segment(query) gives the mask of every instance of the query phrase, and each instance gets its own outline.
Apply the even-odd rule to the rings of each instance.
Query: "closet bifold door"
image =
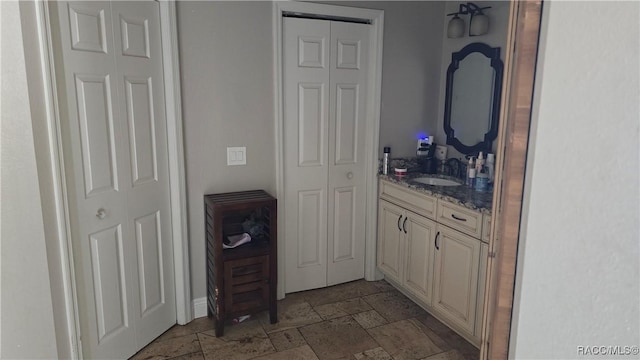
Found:
[[[286,276],[285,280],[286,292],[294,292],[327,286],[326,272],[327,268],[327,211],[329,100],[329,64],[330,22],[322,20],[283,18],[283,48],[284,138],[285,220]]]
[[[129,358],[176,323],[176,304],[173,257],[168,147],[160,21],[160,3],[153,1],[129,2],[49,2],[53,50],[55,54],[56,80],[67,190],[80,328],[82,336],[82,350],[84,358]]]
[[[290,18],[284,17],[283,24],[284,161],[286,269],[285,292],[294,292],[332,285],[363,278],[364,272],[366,184],[365,174],[364,137],[366,126],[366,110],[369,40],[369,25],[313,19]]]
[[[366,184],[364,154],[364,136],[366,124],[366,103],[370,25],[353,23],[332,21],[331,24],[329,142],[328,221],[328,234],[327,285],[333,285],[364,278]]]

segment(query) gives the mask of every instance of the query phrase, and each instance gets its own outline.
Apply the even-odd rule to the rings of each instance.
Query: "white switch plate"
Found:
[[[246,165],[246,147],[227,147],[227,165]]]

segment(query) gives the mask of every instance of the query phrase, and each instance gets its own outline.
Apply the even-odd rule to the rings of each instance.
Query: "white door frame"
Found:
[[[274,33],[275,115],[276,169],[277,197],[280,203],[284,204],[285,189],[284,176],[284,136],[283,99],[282,78],[283,74],[282,43],[282,20],[284,12],[293,12],[325,16],[364,19],[371,21],[371,36],[369,77],[366,115],[367,121],[364,137],[365,141],[366,204],[365,229],[366,233],[365,258],[365,280],[377,280],[383,278],[376,268],[377,210],[377,192],[378,152],[381,94],[383,29],[384,15],[384,10],[377,10],[299,2],[274,2],[273,9]],[[278,237],[278,284],[277,291],[278,299],[285,298],[285,246],[286,242],[284,238],[285,220],[284,206],[278,206],[278,228],[280,229]]]
[[[80,340],[79,316],[71,237],[70,217],[67,195],[69,191],[65,176],[58,96],[58,90],[56,86],[55,71],[50,15],[47,2],[36,1],[35,12],[40,59],[38,63],[44,87],[43,91],[48,143],[47,154],[40,154],[52,172],[50,188],[54,203],[51,210],[43,208],[43,216],[54,219],[56,233],[46,240],[50,246],[55,246],[59,257],[48,257],[49,263],[59,264],[61,270],[60,279],[63,285],[65,326],[61,328],[59,323],[56,330],[65,334],[57,335],[58,347],[71,349],[70,358],[75,359],[82,359],[82,346]],[[180,81],[177,34],[176,5],[174,1],[160,0],[160,29],[162,40],[163,68],[167,130],[172,233],[173,260],[176,297],[176,316],[178,324],[185,324],[193,319],[191,299],[186,204],[186,179],[185,175]],[[37,152],[46,150],[36,148]]]

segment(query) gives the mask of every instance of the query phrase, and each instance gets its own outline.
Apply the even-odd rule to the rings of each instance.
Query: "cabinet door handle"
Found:
[[[455,214],[451,214],[451,217],[456,220],[461,221],[462,221],[466,222],[467,220],[468,219],[457,217]]]
[[[401,231],[402,231],[401,227],[400,226],[400,222],[402,218],[402,215],[400,215],[397,222],[397,226],[400,232]]]
[[[437,232],[435,239],[434,244],[436,248],[436,250],[439,250],[439,246],[438,241],[440,234],[440,232]]]
[[[406,227],[406,223],[408,219],[406,216],[403,222],[403,225],[402,225],[404,233],[406,234],[407,232]]]

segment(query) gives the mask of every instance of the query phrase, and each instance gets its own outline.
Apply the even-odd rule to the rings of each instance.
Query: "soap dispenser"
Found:
[[[479,173],[481,169],[484,164],[484,162],[483,151],[479,152],[478,159],[477,157],[475,168],[476,166],[476,172]]]
[[[486,166],[482,165],[479,166],[480,170],[478,172],[476,176],[475,182],[474,189],[479,192],[484,192],[488,190],[488,186],[489,176]],[[475,167],[478,167],[477,163]],[[480,161],[480,159],[477,160]]]
[[[466,176],[465,182],[467,186],[472,187],[474,186],[474,183],[476,174],[476,170],[474,166],[474,158],[470,155],[467,167]]]

